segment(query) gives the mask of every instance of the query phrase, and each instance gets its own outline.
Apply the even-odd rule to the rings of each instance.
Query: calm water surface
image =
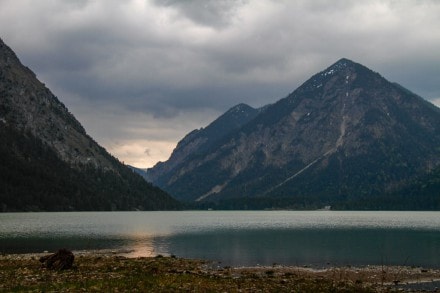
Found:
[[[440,212],[380,212],[290,211],[185,211],[183,212],[83,212],[61,213],[10,213],[0,214],[0,253],[21,253],[51,251],[64,247],[73,250],[90,250],[107,249],[126,252],[130,256],[150,256],[161,254],[189,258],[202,258],[221,262],[225,265],[270,265],[274,263],[288,265],[332,266],[345,265],[409,265],[429,267],[440,267]]]

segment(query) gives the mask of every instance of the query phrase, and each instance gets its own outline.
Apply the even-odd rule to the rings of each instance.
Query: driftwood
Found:
[[[43,265],[43,267],[48,268],[46,269],[63,270],[69,269],[72,267],[74,260],[74,256],[72,252],[68,250],[64,249],[59,249],[56,253],[41,257],[39,260]]]

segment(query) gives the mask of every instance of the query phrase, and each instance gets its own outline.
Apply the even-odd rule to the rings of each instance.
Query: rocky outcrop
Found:
[[[160,162],[148,170],[148,179],[153,182],[161,182],[179,166],[190,159],[190,157],[196,156],[204,152],[214,145],[217,142],[244,125],[253,119],[259,113],[265,109],[255,109],[245,104],[238,104],[230,109],[210,124],[205,128],[194,130],[184,137],[178,144],[172,153],[170,158],[165,162]]]
[[[0,40],[0,93],[1,99],[0,118],[3,123],[24,131],[29,131],[55,150],[61,159],[73,165],[90,165],[115,171],[112,162],[103,154],[104,150],[90,137],[86,133],[83,127],[60,101],[57,97],[53,95],[47,87],[37,79],[35,74],[28,68],[22,65],[13,51]]]

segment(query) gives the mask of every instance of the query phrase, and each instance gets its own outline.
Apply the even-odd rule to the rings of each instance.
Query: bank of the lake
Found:
[[[194,260],[171,257],[137,258],[128,258],[110,254],[82,253],[76,255],[73,268],[65,271],[55,271],[42,268],[38,260],[41,254],[0,255],[0,292],[81,292],[214,292],[386,292],[399,288],[416,291],[427,290],[434,290],[438,284],[432,281],[440,280],[440,270],[404,267],[382,267],[368,266],[359,268],[353,267],[342,267],[317,270],[302,267],[280,266],[276,265],[261,267],[224,267],[219,264],[204,260]]]

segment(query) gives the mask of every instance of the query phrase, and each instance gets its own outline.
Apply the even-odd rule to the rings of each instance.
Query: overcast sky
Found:
[[[388,80],[396,82],[440,106],[440,1],[382,1],[306,0],[302,1],[236,0],[43,0],[0,0],[0,36],[17,54],[23,63],[34,71],[39,79],[47,85],[81,122],[89,134],[120,160],[138,167],[150,167],[160,160],[166,160],[178,141],[191,130],[205,126],[223,112],[242,101],[257,108],[286,96],[314,74],[324,69],[344,56],[382,74]]]

